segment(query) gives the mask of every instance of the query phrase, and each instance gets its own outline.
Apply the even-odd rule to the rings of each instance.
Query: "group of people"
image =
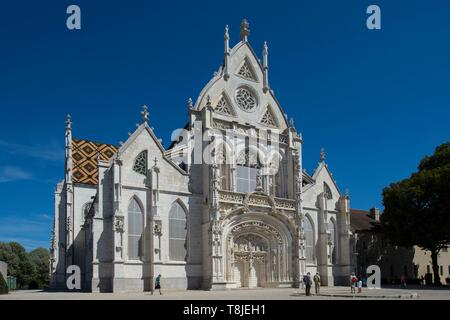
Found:
[[[352,274],[350,277],[350,281],[351,293],[356,293],[356,288],[358,289],[358,293],[360,293],[362,292],[362,288],[363,284],[362,279],[360,276],[358,280],[358,277],[354,274],[356,273],[352,273]]]
[[[313,278],[310,272],[308,272],[303,278],[303,283],[305,287],[305,292],[306,296],[310,296],[311,294],[311,287],[314,282],[315,289],[315,293],[316,295],[320,293],[320,283],[321,281],[320,276],[318,272],[317,271]],[[358,289],[357,293],[361,293],[363,284],[361,277],[358,279],[354,272],[350,277],[350,281],[351,293],[356,293],[356,289]]]
[[[312,278],[310,272],[308,272],[303,278],[303,282],[305,286],[306,294],[306,296],[310,296],[311,294],[311,287],[313,282],[314,282],[315,288],[315,293],[316,295],[320,293],[320,276],[318,272]]]

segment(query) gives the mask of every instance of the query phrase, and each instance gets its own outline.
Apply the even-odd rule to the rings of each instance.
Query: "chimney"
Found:
[[[380,210],[377,208],[371,208],[370,210],[370,214],[369,214],[371,218],[373,218],[375,221],[379,222],[380,220]]]

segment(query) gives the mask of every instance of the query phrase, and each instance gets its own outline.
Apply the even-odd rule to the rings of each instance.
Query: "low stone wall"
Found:
[[[6,282],[7,278],[7,264],[5,262],[1,261],[0,262],[0,272],[3,276]]]

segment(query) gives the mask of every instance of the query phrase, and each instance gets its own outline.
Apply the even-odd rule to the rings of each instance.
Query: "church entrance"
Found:
[[[233,253],[235,283],[236,281],[238,287],[247,287],[249,288],[264,287],[267,281],[268,259],[267,245],[263,239],[256,235],[246,235],[238,238],[235,243]]]
[[[256,288],[286,286],[292,283],[292,269],[291,247],[292,241],[288,232],[284,231],[280,232],[278,228],[274,226],[276,222],[270,224],[258,217],[258,220],[245,220],[231,225],[227,231],[226,242],[225,277],[225,282],[232,283],[237,288]],[[264,217],[269,221],[270,217]]]

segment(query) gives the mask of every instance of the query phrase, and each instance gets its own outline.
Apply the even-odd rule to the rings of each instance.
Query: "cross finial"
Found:
[[[349,197],[350,193],[348,188],[346,188],[345,191],[345,196],[348,197]]]
[[[321,148],[320,153],[320,162],[324,162],[326,157],[326,153],[324,148]]]
[[[240,26],[240,40],[243,41],[247,41],[247,38],[250,34],[249,24],[247,20],[248,19],[243,19]]]
[[[72,122],[71,123],[71,118],[70,114],[67,114],[65,123],[66,125],[66,130],[71,130],[71,126]]]
[[[154,159],[154,165],[156,168],[158,161],[157,157],[156,156]]]
[[[264,41],[263,48],[263,54],[267,55],[268,53],[268,46],[267,41]]]
[[[148,107],[145,105],[144,104],[142,108],[143,110],[141,111],[142,123],[143,123],[147,122],[149,117]]]

